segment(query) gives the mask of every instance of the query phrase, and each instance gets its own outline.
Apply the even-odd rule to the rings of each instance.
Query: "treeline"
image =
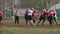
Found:
[[[25,8],[26,7],[31,8],[29,7],[40,8],[47,8],[47,9],[53,5],[59,3],[60,1],[60,0],[21,0],[21,4],[18,6],[21,6],[21,8]]]
[[[15,4],[15,2],[13,2],[12,0],[8,1],[8,0],[0,0],[0,8],[3,8],[3,5],[4,5],[4,8],[5,6],[11,6],[11,8],[26,8],[27,7],[27,8],[31,8],[31,7],[37,8],[37,9],[40,9],[40,8],[47,8],[47,9],[53,5],[60,2],[60,0],[18,0],[19,2],[18,4]],[[14,7],[13,7],[13,3],[14,3]],[[13,1],[16,1],[16,0]],[[12,2],[11,1],[12,1]],[[10,2],[10,3],[9,3]],[[10,4],[10,5],[9,5]]]

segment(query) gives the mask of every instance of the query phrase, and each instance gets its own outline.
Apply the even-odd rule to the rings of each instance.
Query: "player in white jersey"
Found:
[[[32,24],[32,15],[33,11],[30,9],[28,9],[28,20],[30,24],[31,26]]]

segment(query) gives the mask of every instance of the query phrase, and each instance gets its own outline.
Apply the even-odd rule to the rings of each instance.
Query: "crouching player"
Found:
[[[48,20],[50,24],[51,27],[53,22],[53,21],[56,14],[54,10],[50,10],[48,16]]]
[[[0,26],[3,26],[5,24],[2,22],[3,16],[3,14],[1,10],[0,12]]]
[[[42,20],[43,20],[42,25],[44,25],[46,14],[47,14],[46,9],[43,9],[41,13],[40,12],[40,16],[37,26],[38,26],[41,21]]]

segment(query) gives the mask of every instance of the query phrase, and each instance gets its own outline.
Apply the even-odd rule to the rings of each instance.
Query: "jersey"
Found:
[[[32,16],[33,11],[29,9],[28,10],[28,16],[31,15]]]
[[[0,12],[0,18],[3,18],[3,15],[1,11]]]
[[[32,16],[34,19],[36,11],[33,11]]]
[[[40,17],[45,17],[47,13],[44,11],[42,11]]]
[[[54,11],[50,11],[49,16],[54,17],[56,14]]]

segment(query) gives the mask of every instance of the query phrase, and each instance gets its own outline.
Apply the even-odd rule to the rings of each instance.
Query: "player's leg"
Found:
[[[28,25],[28,16],[25,16],[26,24],[27,27]]]
[[[30,24],[32,27],[33,24],[33,20],[31,15],[30,17]]]
[[[0,25],[3,26],[5,24],[2,22],[2,18],[0,18]]]
[[[1,24],[1,19],[0,21],[0,26]]]
[[[26,26],[28,26],[28,20],[26,20]]]
[[[28,17],[28,20],[31,26],[32,26],[32,21],[33,23],[32,18],[30,14]]]
[[[54,21],[56,22],[56,25],[58,25],[58,22],[57,17],[58,16],[54,17]]]
[[[18,25],[19,23],[19,16],[18,15],[16,20]]]
[[[43,19],[42,25],[44,25],[45,20],[45,16]]]
[[[2,20],[1,23],[3,27],[4,25],[3,21]]]
[[[2,18],[0,18],[0,19],[0,25],[3,25],[1,24]]]
[[[48,17],[48,21],[50,25],[51,27],[52,25],[52,19],[49,15]]]
[[[17,18],[15,16],[15,25],[16,23]]]
[[[42,17],[40,17],[38,22],[37,25],[38,26],[42,19]]]
[[[34,17],[33,19],[33,23],[35,23],[36,22]]]
[[[51,17],[50,18],[50,26],[52,26],[53,20],[55,18]]]

